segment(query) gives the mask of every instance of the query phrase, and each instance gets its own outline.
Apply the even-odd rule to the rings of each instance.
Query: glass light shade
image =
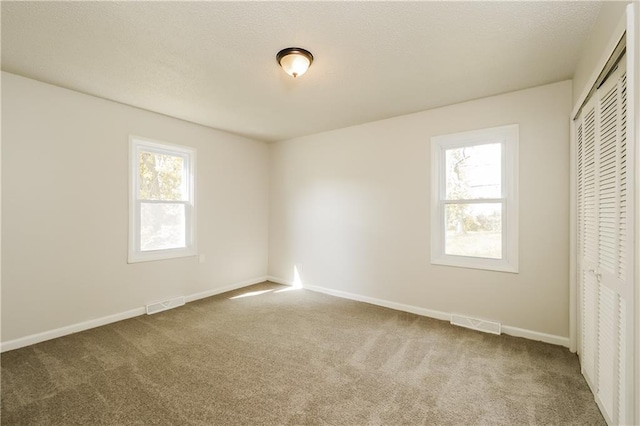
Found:
[[[280,63],[285,72],[290,75],[294,77],[300,76],[304,74],[307,70],[309,68],[310,62],[307,58],[299,54],[290,54],[283,57]]]
[[[278,62],[286,73],[294,77],[301,76],[307,71],[313,60],[313,55],[304,49],[298,48],[287,48],[279,52],[277,56]]]

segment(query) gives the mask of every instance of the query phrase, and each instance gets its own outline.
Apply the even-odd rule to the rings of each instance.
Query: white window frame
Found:
[[[185,257],[197,255],[196,233],[195,182],[196,150],[189,147],[161,142],[137,136],[130,135],[129,142],[129,240],[128,263],[132,263]],[[184,166],[185,171],[184,182],[188,199],[183,201],[170,201],[170,203],[184,203],[186,207],[185,228],[186,243],[184,248],[166,249],[147,251],[140,251],[140,217],[141,205],[144,200],[139,199],[139,161],[141,151],[182,157],[185,159]]]
[[[518,273],[518,160],[519,124],[504,126],[431,137],[431,165],[432,171],[431,194],[431,264],[468,268],[505,272]],[[502,143],[502,193],[500,198],[492,199],[470,199],[462,201],[467,203],[502,202],[502,259],[494,259],[468,256],[450,255],[445,253],[445,206],[449,203],[460,203],[460,200],[446,200],[445,172],[446,150],[450,149],[496,143]]]

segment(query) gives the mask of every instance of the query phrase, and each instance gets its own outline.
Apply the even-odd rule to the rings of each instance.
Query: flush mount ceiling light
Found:
[[[313,55],[308,51],[304,49],[295,47],[289,47],[291,48],[286,48],[277,53],[276,58],[278,62],[285,72],[294,77],[301,76],[306,72],[313,61]]]

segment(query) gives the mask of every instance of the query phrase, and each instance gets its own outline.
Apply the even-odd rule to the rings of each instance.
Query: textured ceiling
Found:
[[[2,70],[261,140],[271,141],[324,131],[571,78],[584,41],[597,16],[601,3],[580,1],[560,2],[2,2]],[[316,59],[306,75],[294,80],[278,67],[274,54],[291,45],[309,49]]]

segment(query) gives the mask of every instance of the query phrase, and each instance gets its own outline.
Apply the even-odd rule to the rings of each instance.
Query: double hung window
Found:
[[[129,263],[196,255],[195,234],[195,206],[194,193],[195,150],[187,147],[166,144],[135,137],[130,137],[130,212]]]
[[[432,137],[432,263],[436,264],[511,272],[518,272],[518,210],[517,201],[518,124],[500,127],[440,136]]]

